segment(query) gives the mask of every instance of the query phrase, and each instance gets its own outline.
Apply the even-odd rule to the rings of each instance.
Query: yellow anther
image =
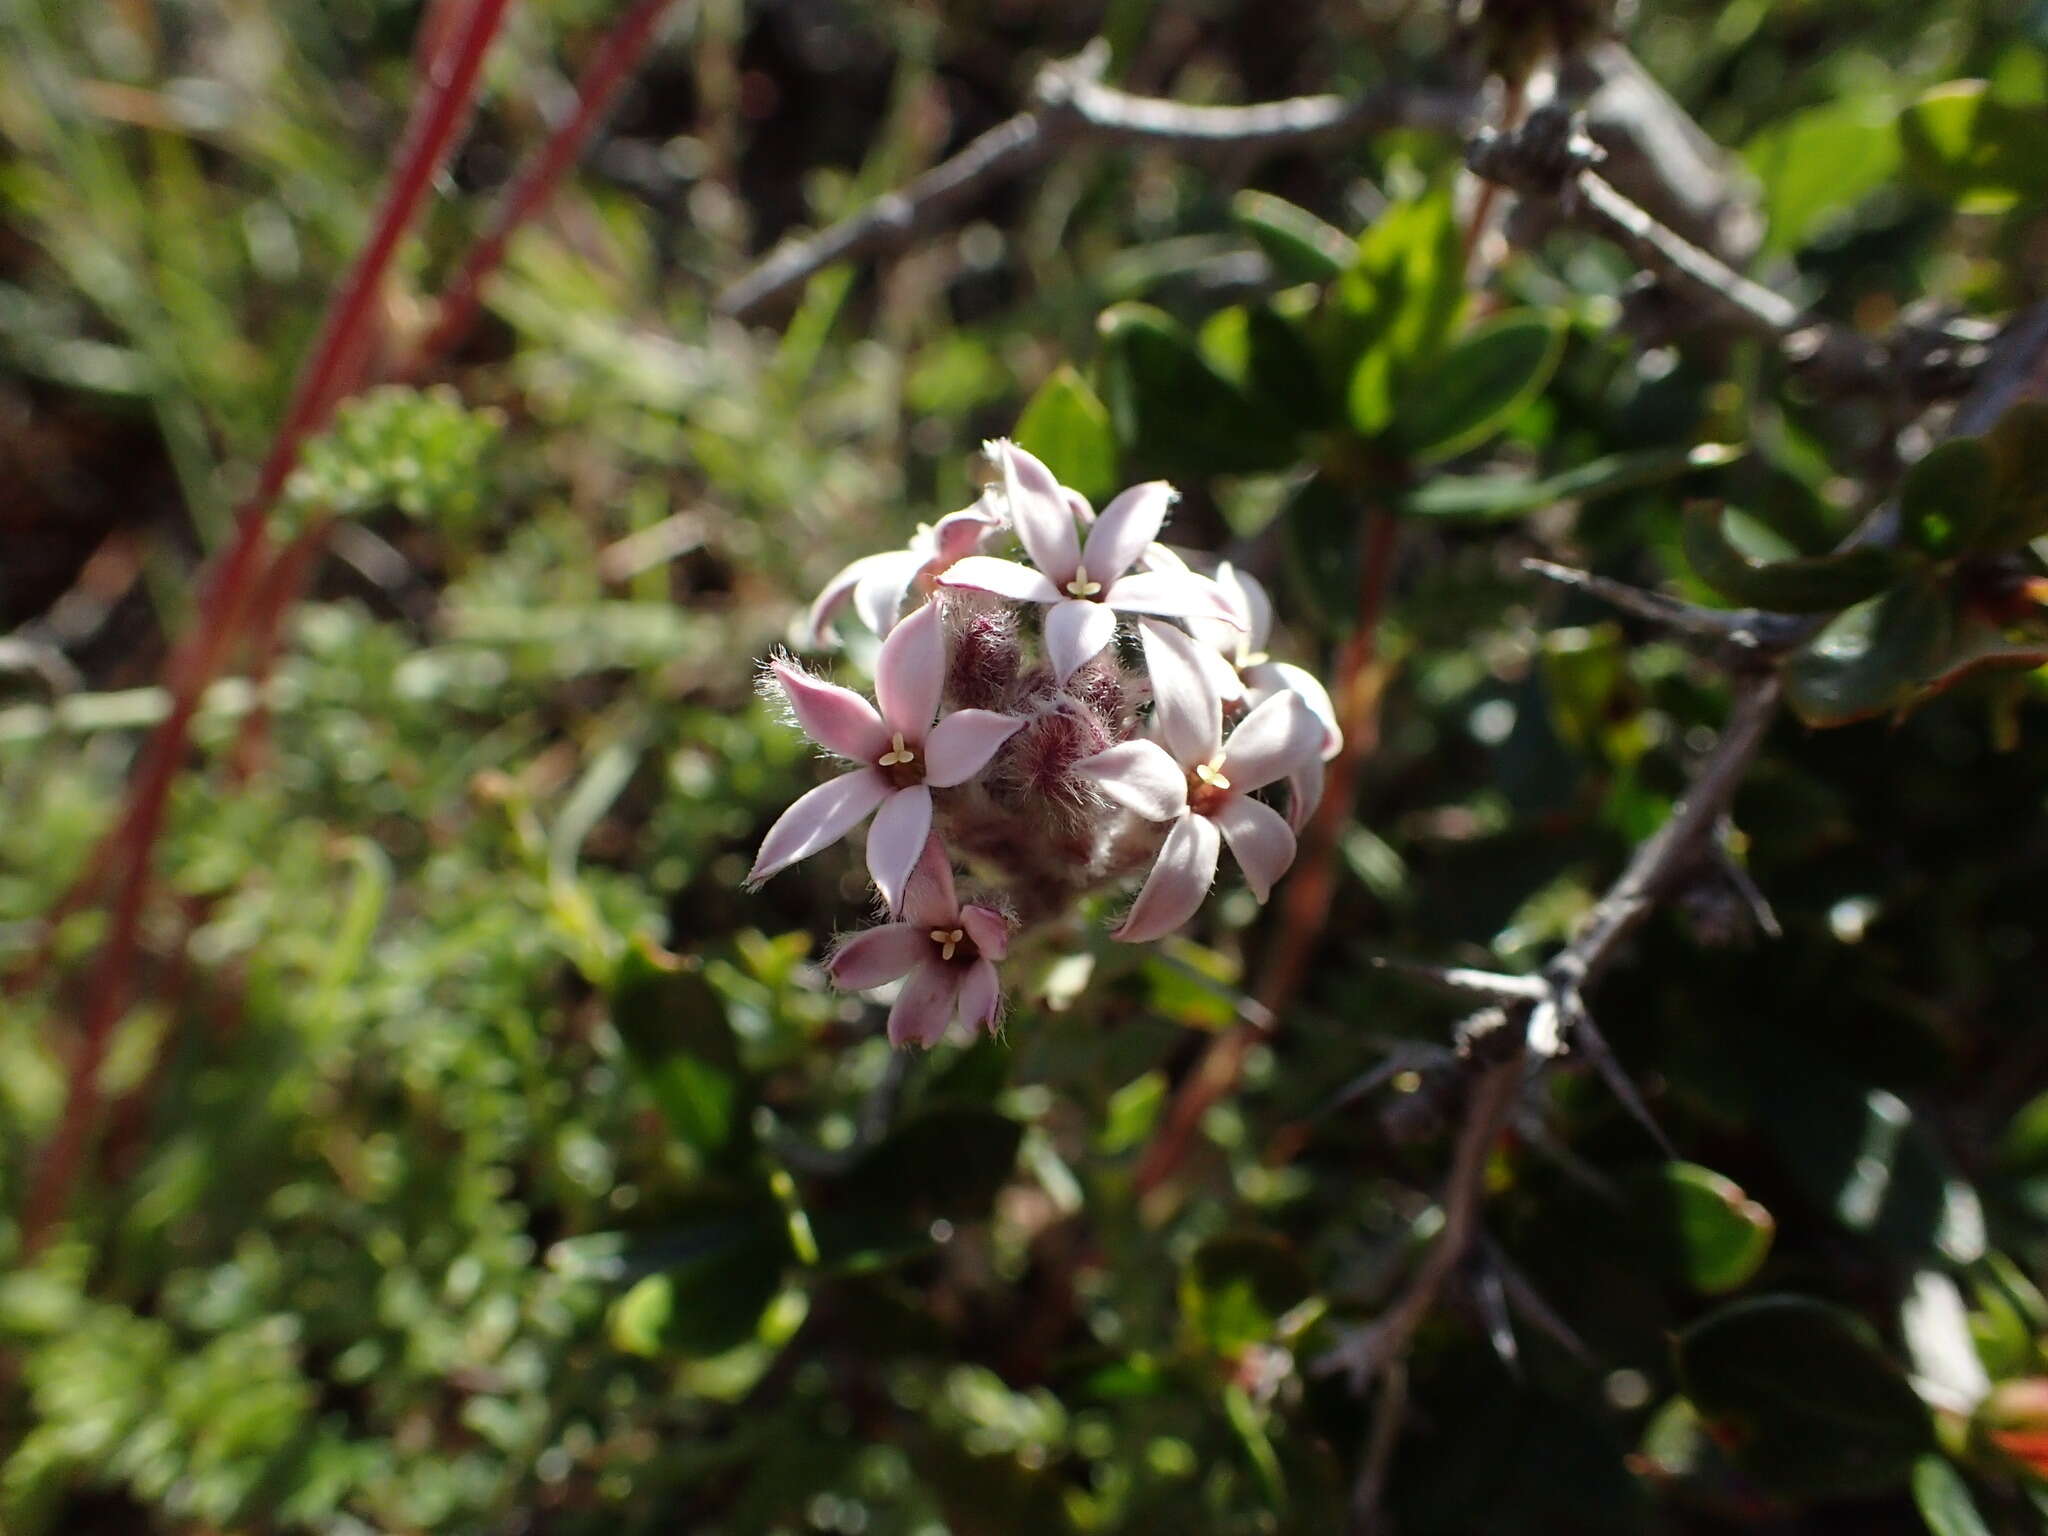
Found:
[[[1083,599],[1096,597],[1103,589],[1102,584],[1089,579],[1085,565],[1077,565],[1074,577],[1064,589],[1070,596]]]
[[[957,928],[948,930],[936,929],[929,931],[929,938],[935,943],[941,946],[941,959],[949,961],[954,957],[957,947],[964,938],[964,930]]]
[[[1240,669],[1266,664],[1270,658],[1268,653],[1264,651],[1250,651],[1241,653],[1238,663]]]
[[[1197,778],[1204,784],[1218,790],[1226,790],[1230,788],[1230,780],[1221,773],[1222,759],[1219,757],[1211,762],[1196,766],[1194,771]]]
[[[892,749],[877,760],[878,766],[886,767],[915,761],[916,753],[905,745],[904,737],[900,731],[892,734]]]

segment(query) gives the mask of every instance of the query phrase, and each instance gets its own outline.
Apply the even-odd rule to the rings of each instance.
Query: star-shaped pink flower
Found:
[[[935,722],[945,676],[945,637],[937,605],[928,603],[896,625],[879,651],[875,677],[878,709],[853,691],[821,681],[781,658],[769,664],[801,728],[820,746],[861,766],[811,790],[792,805],[767,833],[748,879],[750,887],[838,840],[873,812],[867,845],[868,870],[892,913],[901,909],[907,882],[929,835],[932,818],[931,788],[956,786],[979,772],[997,748],[1025,722],[985,709],[956,710]]]
[[[1115,938],[1140,943],[1171,933],[1194,914],[1214,881],[1222,841],[1227,840],[1256,897],[1263,902],[1294,859],[1296,842],[1286,819],[1250,794],[1317,759],[1323,740],[1322,726],[1296,693],[1282,689],[1252,709],[1224,742],[1221,701],[1191,638],[1167,625],[1144,621],[1140,626],[1154,697],[1154,728],[1160,740],[1128,740],[1075,764],[1072,772],[1093,782],[1109,797],[1145,818],[1172,823],[1150,874]]]
[[[994,1028],[1000,1012],[1000,985],[995,966],[1007,953],[1008,925],[993,909],[958,903],[950,864],[936,837],[930,838],[909,883],[904,906],[904,921],[878,926],[853,935],[838,948],[826,967],[834,985],[846,990],[866,990],[903,977],[907,979],[889,1014],[888,1033],[892,1045],[937,1045],[956,1016],[968,1028]]]
[[[1324,778],[1323,764],[1342,751],[1343,736],[1330,695],[1316,676],[1299,666],[1270,659],[1267,650],[1275,618],[1271,599],[1257,579],[1225,562],[1218,567],[1214,580],[1238,614],[1238,628],[1204,619],[1190,620],[1188,628],[1199,642],[1203,665],[1224,702],[1241,701],[1249,710],[1281,690],[1297,693],[1325,729],[1320,755],[1287,775],[1289,793],[1287,812],[1290,824],[1298,833],[1320,800]]]
[[[936,578],[940,585],[972,588],[1014,600],[1048,605],[1043,631],[1046,653],[1060,684],[1112,641],[1118,612],[1180,618],[1205,617],[1230,626],[1240,621],[1213,582],[1184,569],[1134,569],[1152,544],[1177,493],[1165,482],[1148,482],[1120,493],[1092,522],[1084,545],[1077,533],[1075,508],[1045,464],[1012,443],[997,441],[986,449],[1000,470],[1010,518],[1033,565],[977,555],[961,559]]]
[[[934,526],[920,528],[904,549],[861,557],[839,571],[816,597],[805,620],[810,643],[823,648],[831,643],[830,625],[838,610],[850,601],[856,614],[876,635],[887,636],[896,624],[905,598],[913,588],[925,588],[942,571],[984,546],[991,535],[1001,531],[1005,523],[992,495],[986,495],[974,505],[943,517]]]

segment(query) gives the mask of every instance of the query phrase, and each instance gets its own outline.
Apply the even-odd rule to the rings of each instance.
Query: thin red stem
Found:
[[[197,631],[175,650],[165,672],[173,706],[142,752],[125,815],[109,835],[119,851],[113,861],[94,860],[87,871],[114,881],[109,935],[90,977],[65,1102],[56,1132],[43,1151],[23,1206],[21,1251],[33,1255],[47,1240],[68,1206],[100,1108],[99,1076],[114,1032],[133,996],[141,925],[150,887],[154,851],[200,699],[229,652],[265,563],[267,520],[305,442],[359,379],[368,354],[364,335],[399,245],[418,215],[473,105],[484,59],[511,0],[476,0],[449,42],[421,50],[430,60],[370,234],[329,309],[257,482],[208,588]]]
[[[474,245],[442,296],[433,325],[401,373],[414,380],[460,344],[474,325],[481,306],[483,288],[501,264],[512,235],[546,206],[652,45],[660,22],[677,0],[638,0],[596,48],[577,83],[575,109],[554,131],[538,154],[528,161],[500,199],[484,235]]]
[[[1205,1113],[1235,1088],[1251,1045],[1271,1032],[1295,996],[1327,925],[1335,894],[1337,854],[1342,833],[1353,811],[1361,763],[1377,746],[1379,701],[1383,682],[1377,663],[1380,627],[1395,568],[1400,523],[1394,514],[1378,508],[1368,513],[1361,541],[1360,587],[1355,626],[1340,654],[1334,697],[1345,739],[1343,749],[1329,766],[1323,799],[1309,825],[1295,869],[1287,883],[1257,999],[1271,1025],[1241,1023],[1215,1038],[1182,1084],[1133,1179],[1141,1197],[1159,1186],[1181,1166]]]

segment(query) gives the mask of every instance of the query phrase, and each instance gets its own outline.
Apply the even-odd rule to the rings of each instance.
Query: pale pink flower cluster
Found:
[[[902,980],[888,1023],[892,1043],[934,1045],[953,1026],[994,1029],[1002,1006],[997,970],[1016,930],[1060,918],[1088,893],[1146,874],[1114,937],[1130,943],[1158,939],[1185,924],[1208,894],[1226,843],[1260,902],[1295,858],[1295,835],[1321,795],[1323,764],[1342,745],[1328,695],[1309,673],[1266,656],[1273,609],[1258,583],[1227,565],[1206,577],[1156,540],[1176,493],[1158,481],[1119,494],[1099,515],[1031,454],[1002,441],[987,448],[1000,479],[977,504],[921,531],[907,549],[854,561],[821,592],[806,622],[813,644],[827,644],[835,616],[847,606],[882,639],[874,667],[874,700],[816,677],[785,655],[768,663],[765,682],[812,741],[850,766],[791,805],[766,835],[748,882],[756,884],[868,823],[866,865],[890,920],[841,941],[827,967],[835,986],[859,991]],[[964,905],[955,890],[955,862],[968,870],[980,899]],[[1254,795],[1271,785],[1285,785],[1285,814]],[[1014,539],[1028,564],[992,554]]]

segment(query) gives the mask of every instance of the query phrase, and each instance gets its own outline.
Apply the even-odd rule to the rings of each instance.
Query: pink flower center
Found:
[[[1198,814],[1211,815],[1220,807],[1229,794],[1231,787],[1229,779],[1223,774],[1223,759],[1219,756],[1207,763],[1197,765],[1189,775],[1188,796],[1190,808]]]
[[[1089,579],[1085,564],[1077,564],[1073,578],[1064,587],[1065,594],[1077,599],[1098,599],[1103,590],[1103,583]]]
[[[925,781],[925,769],[916,749],[906,745],[903,733],[895,732],[892,736],[890,749],[877,757],[875,765],[895,789],[909,788]]]
[[[939,961],[963,966],[978,957],[978,952],[972,940],[961,926],[948,927],[936,927],[928,931],[928,938],[939,950]]]

